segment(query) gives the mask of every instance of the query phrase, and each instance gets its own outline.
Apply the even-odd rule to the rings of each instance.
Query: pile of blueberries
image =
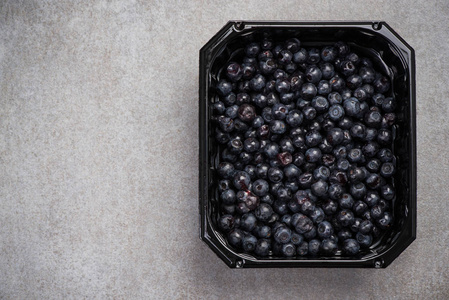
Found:
[[[221,210],[216,223],[231,246],[240,251],[260,257],[338,256],[358,256],[371,246],[393,223],[392,204],[395,194],[392,177],[396,168],[396,159],[392,151],[393,130],[396,120],[396,100],[392,97],[390,79],[374,68],[373,61],[352,51],[347,43],[339,42],[321,47],[306,47],[295,37],[276,44],[269,37],[253,42],[242,47],[240,58],[226,64],[216,85],[217,96],[213,102],[211,119],[215,143],[219,145],[219,162],[216,167],[217,177],[217,194]]]

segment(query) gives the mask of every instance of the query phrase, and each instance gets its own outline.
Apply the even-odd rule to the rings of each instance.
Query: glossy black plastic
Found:
[[[416,239],[416,135],[415,82],[415,59],[414,50],[389,26],[383,22],[262,22],[230,21],[200,50],[199,102],[199,188],[200,238],[230,267],[354,267],[385,268]],[[373,59],[379,68],[390,77],[392,84],[392,92],[400,104],[397,125],[394,129],[394,143],[393,150],[398,159],[397,163],[399,171],[393,176],[397,195],[393,201],[395,224],[377,243],[370,247],[370,251],[359,257],[354,258],[341,256],[334,257],[300,258],[291,259],[272,257],[262,259],[238,252],[228,245],[222,234],[217,230],[216,221],[219,211],[219,205],[216,190],[217,179],[215,169],[219,162],[218,147],[214,142],[209,119],[211,115],[211,104],[219,98],[215,93],[214,86],[220,78],[222,69],[229,60],[243,54],[241,47],[249,41],[258,40],[267,34],[275,40],[284,40],[291,37],[298,37],[303,45],[310,46],[328,45],[340,40],[348,42],[357,52]]]

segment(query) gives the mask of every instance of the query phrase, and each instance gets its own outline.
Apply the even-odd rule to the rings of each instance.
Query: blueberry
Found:
[[[308,56],[307,63],[312,64],[317,64],[320,60],[320,50],[316,48],[310,48],[308,52]]]
[[[368,220],[364,220],[360,223],[359,228],[359,232],[363,234],[367,234],[371,233],[374,226],[372,222]]]
[[[258,239],[256,245],[254,252],[256,255],[264,257],[269,255],[269,254],[271,247],[270,241],[267,239]]]
[[[350,134],[353,138],[364,139],[366,135],[366,127],[364,124],[360,123],[356,122],[358,123],[354,123],[352,127],[350,129]]]
[[[268,125],[265,124],[261,126],[256,130],[256,135],[261,139],[266,139],[268,138],[270,134],[270,130]]]
[[[341,120],[344,116],[345,112],[343,107],[342,106],[338,104],[333,104],[335,105],[330,106],[328,111],[329,117],[331,120],[336,122]]]
[[[302,244],[304,240],[304,237],[301,235],[295,232],[293,232],[291,238],[291,243],[292,243],[296,246],[298,246]]]
[[[379,193],[375,191],[371,190],[369,191],[368,191],[364,199],[364,202],[370,207],[372,207],[378,204],[380,199]]]
[[[302,111],[305,118],[305,119],[310,120],[314,119],[316,117],[317,113],[317,112],[314,107],[309,106],[305,106]]]
[[[324,166],[320,166],[314,170],[313,175],[316,180],[320,180],[321,179],[325,181],[327,181],[330,175],[330,169]]]
[[[299,245],[298,244],[297,251],[297,255],[302,256],[304,256],[308,254],[308,249],[309,247],[308,242],[304,241]]]
[[[225,232],[228,232],[234,228],[234,218],[232,215],[226,214],[219,218],[218,223],[219,228]]]
[[[354,97],[358,99],[359,101],[363,101],[368,99],[369,97],[369,93],[363,86],[361,87],[357,87],[354,91],[353,93]]]
[[[386,184],[380,187],[380,193],[382,197],[386,200],[392,200],[395,196],[395,191],[393,187],[390,184]]]
[[[377,157],[382,163],[389,162],[393,161],[394,156],[391,150],[387,148],[383,148],[379,150],[377,154]]]
[[[315,226],[313,226],[311,230],[303,234],[304,238],[309,241],[317,237],[317,227]]]
[[[335,76],[335,70],[334,66],[330,63],[329,62],[325,62],[321,64],[319,66],[322,73],[322,78],[326,80],[330,80],[331,78]],[[332,88],[329,82],[329,86],[332,90]]]
[[[339,204],[341,208],[346,209],[352,209],[354,205],[354,200],[351,194],[346,193],[345,192],[339,200]]]
[[[243,75],[243,71],[241,65],[235,62],[230,62],[227,67],[226,70],[226,74],[229,79],[234,82],[235,82],[241,79]]]
[[[329,198],[333,200],[337,200],[340,199],[344,192],[344,188],[340,184],[334,183],[329,186],[328,193]]]
[[[312,83],[306,83],[302,85],[300,92],[301,97],[306,100],[310,100],[314,98],[312,97],[315,97],[317,93],[317,89],[315,85]]]
[[[336,49],[339,56],[344,57],[349,54],[350,50],[350,48],[348,44],[342,41],[339,41],[335,43],[334,46]]]
[[[309,214],[309,216],[313,222],[314,223],[318,223],[323,221],[325,216],[324,212],[322,208],[318,207],[315,206],[314,210]]]
[[[319,223],[317,227],[317,232],[319,237],[323,239],[326,239],[330,237],[333,233],[334,232],[333,229],[332,225],[327,221],[322,221],[324,222]]]
[[[352,196],[356,199],[362,199],[366,194],[366,187],[363,183],[359,182],[358,183],[352,184],[350,187],[350,192]]]
[[[233,119],[229,117],[221,116],[218,120],[220,128],[223,132],[230,132],[234,130],[234,121]]]
[[[376,173],[372,173],[365,179],[366,185],[371,189],[377,189],[383,185],[384,183],[385,185],[385,179],[380,176],[380,175]]]
[[[350,227],[351,231],[355,233],[359,231],[359,228],[362,221],[360,218],[355,218],[353,223]]]
[[[291,200],[292,196],[292,195],[291,191],[283,186],[282,186],[278,188],[275,194],[275,195],[279,201],[283,201],[283,202]]]
[[[379,145],[375,142],[367,142],[362,148],[362,152],[364,156],[370,158],[374,157],[377,153],[379,149]]]
[[[220,199],[222,202],[222,203],[227,205],[234,204],[236,200],[236,195],[234,191],[235,190],[229,189],[224,191],[220,194]]]
[[[244,165],[248,164],[252,161],[253,157],[252,155],[246,152],[241,152],[238,157],[240,161],[238,162],[241,163]],[[238,168],[236,162],[235,167],[236,165],[236,169],[242,169],[243,167]]]
[[[278,168],[277,167],[273,167],[269,169],[267,174],[268,178],[271,182],[276,183],[280,182],[283,178],[284,177],[284,173]]]
[[[315,239],[309,241],[309,245],[308,253],[313,256],[319,255],[318,254],[320,249],[321,243],[319,240]]]
[[[375,79],[375,72],[371,67],[363,66],[359,69],[359,74],[363,81],[363,82],[368,83],[372,83]]]
[[[393,135],[391,131],[387,129],[379,129],[377,137],[377,141],[380,145],[387,146],[391,144],[393,139]]]
[[[259,149],[260,145],[259,141],[255,138],[246,138],[243,144],[243,148],[246,152],[251,153],[256,151]]]
[[[244,122],[240,119],[235,119],[234,122],[234,127],[235,131],[240,132],[247,132],[245,131],[249,130],[249,126]]]
[[[314,147],[321,143],[322,142],[322,138],[321,134],[317,131],[316,130],[312,130],[312,131],[307,132],[305,136],[305,141],[306,145],[310,147]]]
[[[293,193],[294,193],[299,190],[299,185],[297,181],[297,179],[296,179],[292,181],[289,181],[285,182],[284,186],[286,186],[284,187],[288,189]],[[284,169],[284,173],[285,175],[285,171]]]
[[[232,84],[229,82],[225,80],[220,80],[216,86],[217,92],[220,96],[226,96],[232,92]]]
[[[282,152],[277,155],[277,159],[279,162],[281,166],[286,166],[292,163],[293,162],[293,158],[290,152]]]
[[[343,249],[344,253],[348,255],[353,256],[359,253],[360,249],[360,244],[354,239],[350,238],[343,241]]]
[[[326,181],[322,180],[318,180],[318,181],[311,185],[311,189],[314,195],[318,196],[319,197],[324,197],[326,194],[327,196],[328,188],[328,184]]]
[[[257,219],[263,222],[268,222],[270,219],[273,213],[273,210],[271,206],[266,203],[261,203],[255,210],[254,214]]]
[[[381,126],[382,120],[382,116],[380,112],[376,111],[371,111],[366,114],[365,115],[364,119],[366,124],[371,127],[378,128]]]
[[[368,208],[367,204],[364,202],[359,200],[354,204],[353,209],[354,213],[359,216],[363,214]]]
[[[285,244],[289,242],[290,242],[292,234],[291,230],[288,227],[284,226],[279,226],[275,231],[273,236],[275,241],[278,243]]]
[[[233,246],[237,248],[239,248],[242,246],[243,232],[239,229],[235,229],[231,231],[230,231],[228,235],[228,242]]]
[[[231,215],[235,215],[236,211],[236,205],[231,204],[231,205],[222,204],[220,207],[222,213]]]
[[[286,166],[283,171],[286,178],[290,181],[298,180],[296,179],[301,175],[301,171],[298,167],[293,164],[290,164]]]
[[[245,47],[245,54],[249,57],[256,57],[259,52],[260,52],[261,48],[259,44],[254,42],[249,44]]]
[[[352,225],[354,222],[355,221],[353,212],[349,210],[345,209],[342,209],[337,215],[337,220],[342,226],[346,227]]]
[[[263,239],[266,238],[271,238],[272,230],[271,232],[271,227],[267,225],[259,225],[261,226],[256,226],[255,232],[258,237]]]
[[[391,213],[389,212],[384,212],[384,213],[377,221],[377,223],[380,229],[385,229],[383,230],[390,228],[393,224],[393,217]]]
[[[372,243],[373,240],[371,235],[369,234],[363,234],[360,232],[359,231],[356,235],[356,239],[358,243],[359,243],[361,247],[369,247]]]
[[[312,107],[319,113],[322,113],[328,111],[329,107],[329,103],[327,99],[325,97],[321,96],[317,96],[313,98],[311,102]]]
[[[283,121],[279,120],[274,120],[270,122],[270,131],[275,134],[281,134],[285,133],[286,129],[286,125]]]
[[[252,252],[255,250],[257,242],[257,238],[254,236],[250,234],[248,234],[244,236],[242,240],[242,247],[244,251],[248,252]]]
[[[235,170],[234,166],[232,163],[226,162],[221,162],[218,166],[217,170],[220,177],[225,179],[229,179],[234,176]]]
[[[284,65],[288,64],[292,61],[293,57],[293,55],[289,50],[285,49],[284,49],[280,51],[278,55],[278,59],[279,63]]]
[[[283,215],[281,218],[280,222],[285,224],[285,225],[289,227],[291,222],[291,215],[289,214],[285,214],[287,215]]]
[[[376,220],[381,218],[383,215],[385,211],[383,207],[379,205],[375,205],[371,208],[370,213],[371,211],[371,216]]]
[[[385,93],[389,90],[390,86],[390,82],[388,78],[384,76],[380,76],[378,79],[374,80],[373,84],[377,93]]]
[[[322,208],[325,214],[328,215],[332,215],[337,211],[338,207],[336,202],[332,200],[328,199],[330,200],[328,200],[322,204]]]
[[[249,103],[251,99],[251,97],[246,93],[238,93],[236,97],[236,105],[241,105],[245,103]]]
[[[361,110],[360,103],[358,99],[354,97],[352,97],[345,100],[344,99],[343,105],[345,112],[346,115],[353,117],[357,116],[360,112]]]
[[[260,198],[260,202],[270,204],[268,205],[272,205],[274,202],[274,197],[270,194],[266,194],[268,195],[262,196]]]
[[[343,130],[337,127],[330,129],[327,134],[326,140],[328,141],[330,145],[335,146],[339,145],[340,144],[344,141],[344,134]]]
[[[261,73],[266,75],[274,73],[274,72],[277,68],[277,65],[274,59],[268,58],[270,59],[263,60],[259,62],[259,68],[261,72]]]
[[[336,169],[341,171],[345,171],[349,170],[350,164],[348,160],[344,158],[340,158],[337,162]],[[347,179],[347,175],[345,181],[344,183],[346,183]]]
[[[302,234],[309,232],[313,227],[313,223],[311,219],[305,215],[300,213],[295,213],[297,214],[292,215],[291,225],[294,227],[297,233]]]
[[[346,61],[342,61],[340,64],[341,73],[345,76],[348,77],[352,75],[356,72],[356,67],[353,62],[349,60],[344,60]]]
[[[289,112],[288,108],[283,104],[279,103],[278,104],[274,104],[272,108],[272,112],[274,119],[281,120],[285,119],[287,116]]]
[[[303,188],[310,188],[312,183],[313,183],[313,177],[312,173],[308,172],[303,172],[298,178],[298,182],[300,187]]]
[[[293,57],[293,61],[296,63],[305,63],[308,59],[308,52],[305,48],[301,48],[296,52],[294,52]]]
[[[353,233],[352,232],[352,231],[347,228],[344,228],[340,230],[337,235],[339,239],[340,240],[344,241],[348,239],[352,238]]]
[[[366,163],[366,167],[368,171],[373,172],[378,172],[380,170],[381,162],[380,160],[376,158],[372,158]]]
[[[327,46],[323,48],[321,52],[321,59],[326,62],[331,62],[335,60],[337,58],[338,54],[338,50],[334,47],[330,46]]]
[[[240,202],[238,208],[240,208],[246,211],[245,207],[241,205],[243,203],[249,211],[254,209],[259,205],[260,201],[259,197],[252,193],[253,192],[245,191],[239,191],[236,196],[237,198]]]
[[[233,105],[225,109],[225,115],[226,117],[230,117],[231,119],[235,119],[238,115],[238,111],[239,107],[238,105]]]
[[[318,148],[309,148],[305,153],[305,160],[308,162],[312,162],[312,163],[320,161],[320,160],[322,156],[321,150]]]
[[[374,141],[377,137],[378,132],[377,131],[375,128],[367,127],[365,131],[364,141]]]
[[[220,180],[218,183],[218,191],[221,193],[226,190],[231,189],[231,181],[229,180]]]
[[[390,162],[385,162],[387,163],[383,163],[380,169],[380,173],[383,177],[387,178],[392,177],[395,172],[395,168],[394,164]]]
[[[388,128],[395,124],[396,120],[396,114],[391,112],[392,113],[385,113],[383,116],[381,126],[383,128]]]
[[[359,163],[363,161],[364,159],[363,155],[362,150],[357,148],[352,148],[348,153],[347,158],[350,163]]]
[[[253,182],[253,192],[258,196],[265,196],[269,191],[269,186],[268,182],[263,179],[259,179]]]
[[[276,143],[272,142],[268,144],[263,148],[264,153],[267,157],[272,159],[276,157],[279,152],[279,145]]]
[[[339,121],[338,126],[344,130],[346,130],[350,129],[353,125],[354,124],[351,118],[347,117],[345,117]]]
[[[315,84],[319,82],[320,81],[322,77],[322,73],[319,67],[315,65],[310,65],[312,66],[307,67],[305,73],[306,79],[307,81]]]
[[[337,251],[338,246],[336,241],[332,239],[326,238],[327,239],[323,239],[320,246],[321,250],[324,255],[334,255]]]
[[[333,91],[340,92],[346,87],[346,83],[344,79],[342,77],[338,76],[333,76],[329,81],[330,84]],[[340,97],[343,97],[340,95],[339,93]],[[342,99],[343,101],[343,98]]]
[[[257,220],[253,213],[247,213],[243,215],[242,215],[240,223],[240,228],[244,230],[249,232],[253,231],[256,227],[256,224]]]

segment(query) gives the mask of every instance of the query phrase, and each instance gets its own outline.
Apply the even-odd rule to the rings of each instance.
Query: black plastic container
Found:
[[[230,21],[200,50],[199,102],[199,186],[200,238],[230,267],[352,267],[385,268],[416,239],[416,123],[415,100],[415,63],[414,50],[389,26],[384,22],[276,22]],[[393,178],[397,196],[393,202],[394,226],[362,257],[354,258],[342,256],[328,257],[303,257],[290,259],[273,257],[261,259],[237,251],[227,244],[226,240],[217,229],[216,221],[219,211],[219,204],[215,191],[217,183],[215,168],[219,162],[218,147],[212,140],[210,119],[211,115],[211,105],[217,98],[214,87],[219,79],[222,67],[234,56],[238,54],[242,46],[249,41],[258,39],[268,32],[274,40],[284,40],[291,37],[298,37],[303,45],[310,46],[330,45],[337,41],[347,41],[357,52],[369,57],[376,63],[376,67],[389,76],[391,80],[393,94],[401,105],[397,112],[398,124],[394,129],[394,139],[393,150],[397,158],[398,171]]]

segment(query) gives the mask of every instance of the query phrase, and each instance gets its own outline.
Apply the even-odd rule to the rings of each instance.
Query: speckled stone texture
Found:
[[[0,4],[0,299],[66,299],[75,298],[156,299],[217,298],[279,299],[449,299],[449,178],[448,174],[449,120],[449,32],[447,28],[449,1],[317,1],[81,1],[42,1],[2,0]],[[344,269],[287,269],[231,270],[198,238],[198,62],[199,50],[229,19],[286,20],[386,20],[416,51],[417,66],[418,214],[418,239],[386,270]]]

